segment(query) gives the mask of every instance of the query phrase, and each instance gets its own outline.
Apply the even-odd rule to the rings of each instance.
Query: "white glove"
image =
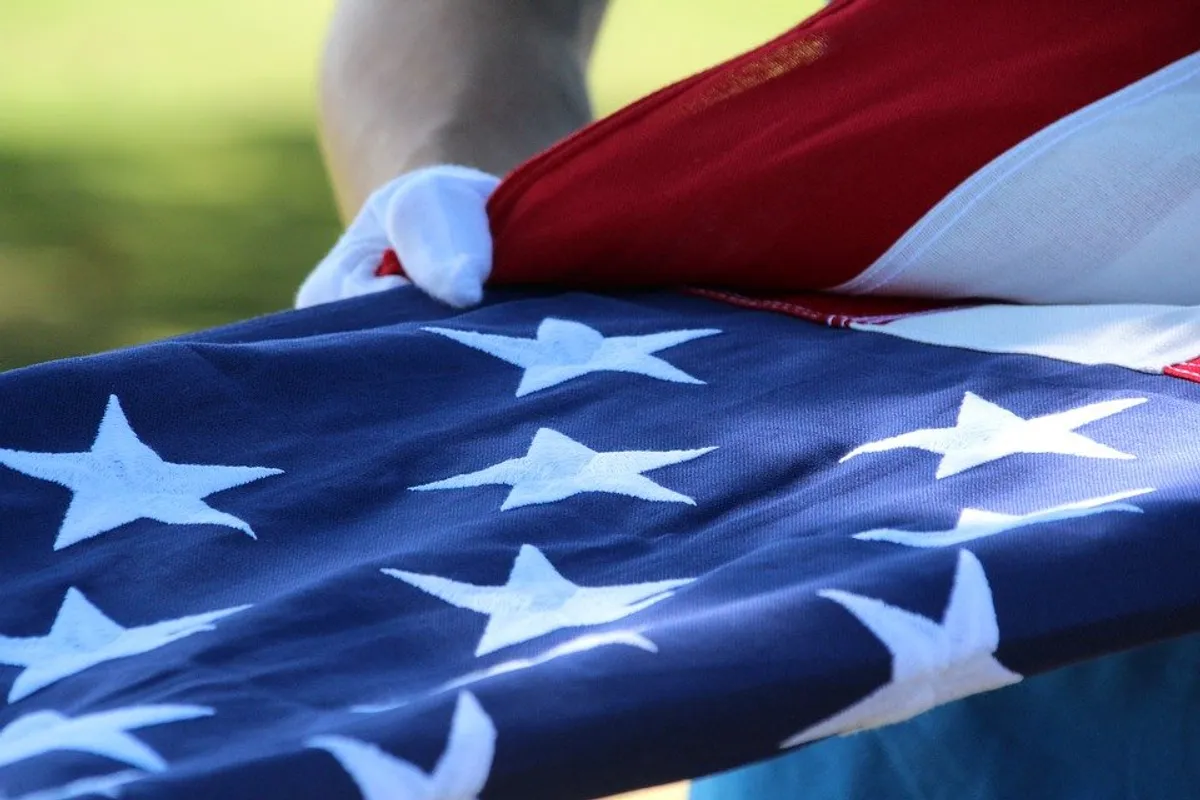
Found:
[[[296,300],[297,309],[376,292],[411,282],[432,297],[458,308],[479,303],[492,265],[492,242],[485,205],[499,182],[498,177],[470,168],[446,165],[421,169],[400,176],[374,192],[327,256],[317,265],[301,285]],[[393,248],[409,280],[396,275],[376,276],[384,252]]]

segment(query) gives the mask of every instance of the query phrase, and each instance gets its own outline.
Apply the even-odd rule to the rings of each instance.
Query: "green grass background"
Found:
[[[313,77],[331,0],[206,0],[200,4],[153,0],[3,0],[0,4],[0,370],[47,359],[92,352],[227,322],[286,307],[299,280],[334,240],[339,229],[314,136]],[[780,32],[815,9],[813,0],[615,0],[603,32],[590,76],[598,113],[607,113],[663,84],[727,57]]]

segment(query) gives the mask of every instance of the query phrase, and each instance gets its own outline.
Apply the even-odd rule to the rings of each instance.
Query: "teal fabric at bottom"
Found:
[[[1200,636],[1193,636],[1065,668],[1010,687],[947,705],[899,725],[820,742],[770,761],[695,782],[691,800],[1133,800],[1192,800],[1200,796]]]

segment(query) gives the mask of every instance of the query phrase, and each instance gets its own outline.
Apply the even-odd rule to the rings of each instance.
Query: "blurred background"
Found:
[[[0,4],[0,369],[112,348],[231,321],[287,307],[297,283],[334,240],[339,229],[314,134],[314,73],[332,0],[214,0],[192,4],[151,0],[3,0]],[[608,113],[650,90],[772,37],[815,9],[815,0],[615,0],[595,56],[591,80],[598,114]]]
[[[0,369],[136,343],[286,308],[299,281],[336,238],[339,228],[314,134],[314,73],[332,0],[209,0],[199,4],[149,0],[4,0],[0,5]],[[604,115],[662,85],[773,37],[816,9],[816,0],[614,0],[590,74],[596,111]],[[683,798],[682,787],[652,794],[655,800]]]

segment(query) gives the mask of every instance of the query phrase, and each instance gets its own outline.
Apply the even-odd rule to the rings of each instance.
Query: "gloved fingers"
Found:
[[[409,284],[409,280],[397,275],[377,277],[375,272],[379,263],[381,248],[386,250],[386,243],[380,238],[376,246],[355,248],[335,248],[310,274],[301,285],[296,297],[295,308],[303,308],[349,298]]]
[[[331,302],[408,283],[395,275],[375,283],[371,280],[382,253],[389,247],[381,221],[381,211],[391,193],[381,190],[373,194],[330,251],[309,274],[300,287],[296,297],[296,307],[301,308]]]
[[[485,205],[500,179],[474,169],[447,165],[427,168],[403,175],[374,192],[339,240],[303,282],[296,296],[297,309],[380,291],[411,282],[430,295],[457,308],[476,304],[481,300],[483,288],[491,269],[492,243]],[[394,250],[409,279],[395,275],[379,275],[377,271],[386,250]]]
[[[432,297],[458,308],[479,304],[492,266],[492,241],[486,209],[487,200],[499,182],[498,178],[475,170],[459,167],[434,167],[413,173],[395,189],[383,212],[384,231],[407,275],[413,283]]]

